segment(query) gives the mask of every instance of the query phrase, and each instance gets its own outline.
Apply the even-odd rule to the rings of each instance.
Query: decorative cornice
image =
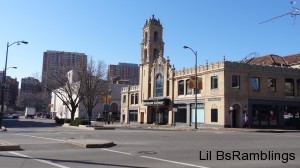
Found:
[[[237,62],[225,61],[222,61],[213,63],[209,64],[203,65],[197,67],[197,72],[198,74],[209,73],[213,71],[226,70],[242,70],[245,72],[255,72],[274,73],[281,73],[296,74],[300,74],[300,69],[296,68],[286,67],[275,66],[265,65],[260,65],[245,63]],[[187,76],[195,74],[195,67],[191,68],[175,71],[175,77]]]

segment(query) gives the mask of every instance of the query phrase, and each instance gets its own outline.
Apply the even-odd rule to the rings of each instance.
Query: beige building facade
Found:
[[[295,127],[299,120],[300,106],[300,69],[298,68],[300,63],[299,55],[292,64],[294,66],[280,66],[269,64],[259,65],[251,63],[251,61],[236,62],[226,61],[225,58],[218,62],[205,64],[197,67],[197,76],[202,85],[200,90],[189,87],[191,76],[195,76],[195,67],[181,70],[175,70],[175,66],[171,66],[169,58],[164,58],[164,44],[162,36],[163,30],[160,20],[153,16],[145,22],[143,30],[143,38],[141,46],[140,81],[139,85],[123,87],[121,91],[121,122],[125,124],[130,124],[134,123],[143,124],[153,124],[180,125],[180,124],[193,126],[196,120],[198,126],[244,127],[244,118],[247,114],[251,127]],[[195,103],[195,93],[197,97],[197,103]]]

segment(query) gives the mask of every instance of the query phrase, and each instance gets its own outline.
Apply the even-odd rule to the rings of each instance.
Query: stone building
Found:
[[[226,61],[225,58],[218,62],[197,66],[197,72],[198,82],[202,83],[201,90],[188,88],[192,76],[195,76],[195,67],[181,70],[176,70],[170,63],[169,58],[164,58],[164,44],[162,36],[163,28],[159,19],[153,16],[145,22],[143,30],[143,38],[141,46],[140,80],[139,85],[124,87],[121,92],[121,122],[128,124],[134,123],[147,124],[175,124],[194,125],[196,120],[198,126],[206,126],[212,125],[222,127],[243,127],[244,124],[243,119],[247,113],[249,120],[250,127],[268,127],[295,126],[299,119],[300,107],[300,69],[298,68],[300,61],[299,54],[291,58],[275,57],[286,61],[282,62],[272,59],[268,62],[269,57],[266,56],[264,64],[255,64],[255,59],[239,62]],[[195,93],[198,101],[195,104]],[[197,111],[197,117],[195,121],[195,111]],[[284,62],[287,66],[282,66]]]

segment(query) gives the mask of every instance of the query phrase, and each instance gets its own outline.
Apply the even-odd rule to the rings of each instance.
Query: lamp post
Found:
[[[183,46],[184,49],[189,49],[194,53],[195,57],[195,78],[196,82],[194,87],[195,101],[195,128],[193,129],[198,129],[197,126],[197,84],[198,86],[197,81],[197,51],[195,51],[191,48],[187,46]]]
[[[27,41],[17,41],[15,42],[14,42],[10,44],[9,43],[8,41],[7,43],[6,58],[5,63],[5,67],[3,73],[3,78],[1,88],[1,104],[0,119],[0,130],[2,127],[3,116],[4,110],[4,94],[6,79],[6,72],[8,68],[7,67],[8,51],[9,47],[13,45],[14,44],[20,45],[21,43],[25,44],[29,44],[28,43]]]

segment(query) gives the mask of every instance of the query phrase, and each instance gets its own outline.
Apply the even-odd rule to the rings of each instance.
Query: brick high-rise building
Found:
[[[55,74],[59,72],[60,68],[65,67],[67,68],[66,71],[70,71],[69,70],[78,68],[80,64],[81,64],[85,65],[87,62],[87,55],[83,53],[71,52],[57,51],[53,51],[49,50],[43,53],[43,60],[42,79],[42,83],[46,83],[47,81],[47,76],[49,76],[51,74]]]
[[[25,77],[27,78],[22,78],[21,81],[21,88],[20,92],[23,93],[37,93],[42,91],[42,88],[39,80],[32,77]]]
[[[113,83],[124,84],[129,84],[134,85],[139,83],[139,68],[138,64],[126,63],[120,63],[117,65],[109,65],[108,68],[108,72],[107,79],[113,82]]]
[[[17,78],[11,78],[10,76],[6,76],[6,81],[4,95],[4,101],[6,106],[10,107],[15,106],[18,95],[18,91],[19,81],[18,83]],[[3,79],[3,71],[0,71],[0,82],[2,85]]]

